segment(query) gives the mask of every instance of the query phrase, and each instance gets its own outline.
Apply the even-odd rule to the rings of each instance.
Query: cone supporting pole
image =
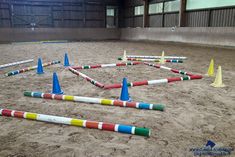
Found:
[[[207,76],[212,77],[214,76],[214,61],[215,60],[211,59],[210,64],[208,69]]]
[[[52,93],[55,94],[63,94],[63,91],[61,89],[58,78],[56,73],[54,71],[53,76],[53,86]]]
[[[131,102],[129,101],[131,101],[131,97],[130,99],[129,95],[127,82],[127,79],[125,78],[123,78],[122,86],[120,100],[125,101]]]
[[[40,57],[38,60],[37,73],[38,74],[43,74],[44,73],[43,68],[42,62]]]
[[[125,107],[141,109],[151,110],[155,110],[164,111],[165,106],[161,104],[152,104],[141,102],[129,102],[118,100],[105,99],[99,98],[85,97],[66,95],[58,95],[47,93],[36,92],[26,91],[25,93],[24,91],[24,96],[40,98],[49,99],[61,100],[68,101],[80,102],[87,103],[95,104],[99,104],[107,106],[114,106]]]
[[[64,66],[66,67],[70,66],[68,55],[69,54],[65,53],[64,60]]]
[[[127,62],[127,59],[126,50],[124,50],[122,61]]]
[[[30,67],[23,69],[12,71],[5,74],[6,76],[10,76],[15,75],[29,71],[37,69],[37,66],[33,66],[31,67]],[[53,62],[44,63],[42,66],[44,67],[56,64],[59,64],[61,62],[59,61],[51,61]]]
[[[162,51],[161,59],[160,60],[160,64],[165,64],[165,53],[166,52]]]
[[[225,87],[224,83],[223,85],[222,76],[222,70],[221,66],[218,66],[218,68],[216,76],[214,83],[211,84],[211,86],[216,87]]]
[[[129,125],[115,124],[103,122],[94,121],[79,119],[75,119],[71,118],[48,115],[35,113],[20,111],[13,110],[7,109],[1,109],[0,107],[0,116],[13,117],[26,119],[44,122],[51,123],[61,124],[74,126],[93,129],[98,129],[103,130],[116,132],[128,134],[132,134],[142,136],[149,137],[150,135],[150,129],[146,128],[142,128]]]

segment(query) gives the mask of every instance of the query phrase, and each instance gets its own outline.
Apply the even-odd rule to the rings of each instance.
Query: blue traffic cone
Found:
[[[44,73],[41,59],[40,57],[38,60],[37,73],[38,74],[43,74]]]
[[[64,60],[64,66],[66,67],[70,66],[69,61],[68,55],[69,54],[65,53]]]
[[[127,79],[125,78],[123,78],[122,87],[121,93],[120,100],[125,101],[129,101],[130,103],[131,99],[131,97],[130,99],[128,91]]]
[[[63,91],[61,89],[58,78],[56,73],[54,71],[53,76],[53,85],[52,94],[63,94]]]

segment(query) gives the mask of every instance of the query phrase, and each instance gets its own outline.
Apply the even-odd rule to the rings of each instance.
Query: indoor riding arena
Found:
[[[235,6],[235,0],[0,0],[0,149],[0,157],[172,157],[235,156],[235,70]]]

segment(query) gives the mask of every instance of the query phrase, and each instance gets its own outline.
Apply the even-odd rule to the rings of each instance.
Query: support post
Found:
[[[210,27],[211,25],[211,14],[212,10],[210,9],[209,8],[208,19],[208,25],[206,26]]]
[[[165,19],[165,12],[164,14],[165,6],[165,2],[163,0],[163,4],[162,17],[162,27],[164,27]]]
[[[179,17],[179,27],[185,27],[186,25],[186,0],[180,0],[180,4]]]
[[[144,0],[144,9],[143,22],[143,27],[149,27],[149,18],[148,14],[149,8],[149,0]]]
[[[83,19],[83,27],[86,27],[86,4],[85,0],[83,0],[82,3]]]
[[[10,9],[9,7],[10,13],[10,17],[11,23],[10,21],[11,25],[12,29],[14,26],[14,9],[13,4],[9,4]]]

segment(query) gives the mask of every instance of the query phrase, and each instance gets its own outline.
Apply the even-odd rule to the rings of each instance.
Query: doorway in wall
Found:
[[[106,28],[117,28],[118,26],[118,7],[116,6],[106,6]]]

